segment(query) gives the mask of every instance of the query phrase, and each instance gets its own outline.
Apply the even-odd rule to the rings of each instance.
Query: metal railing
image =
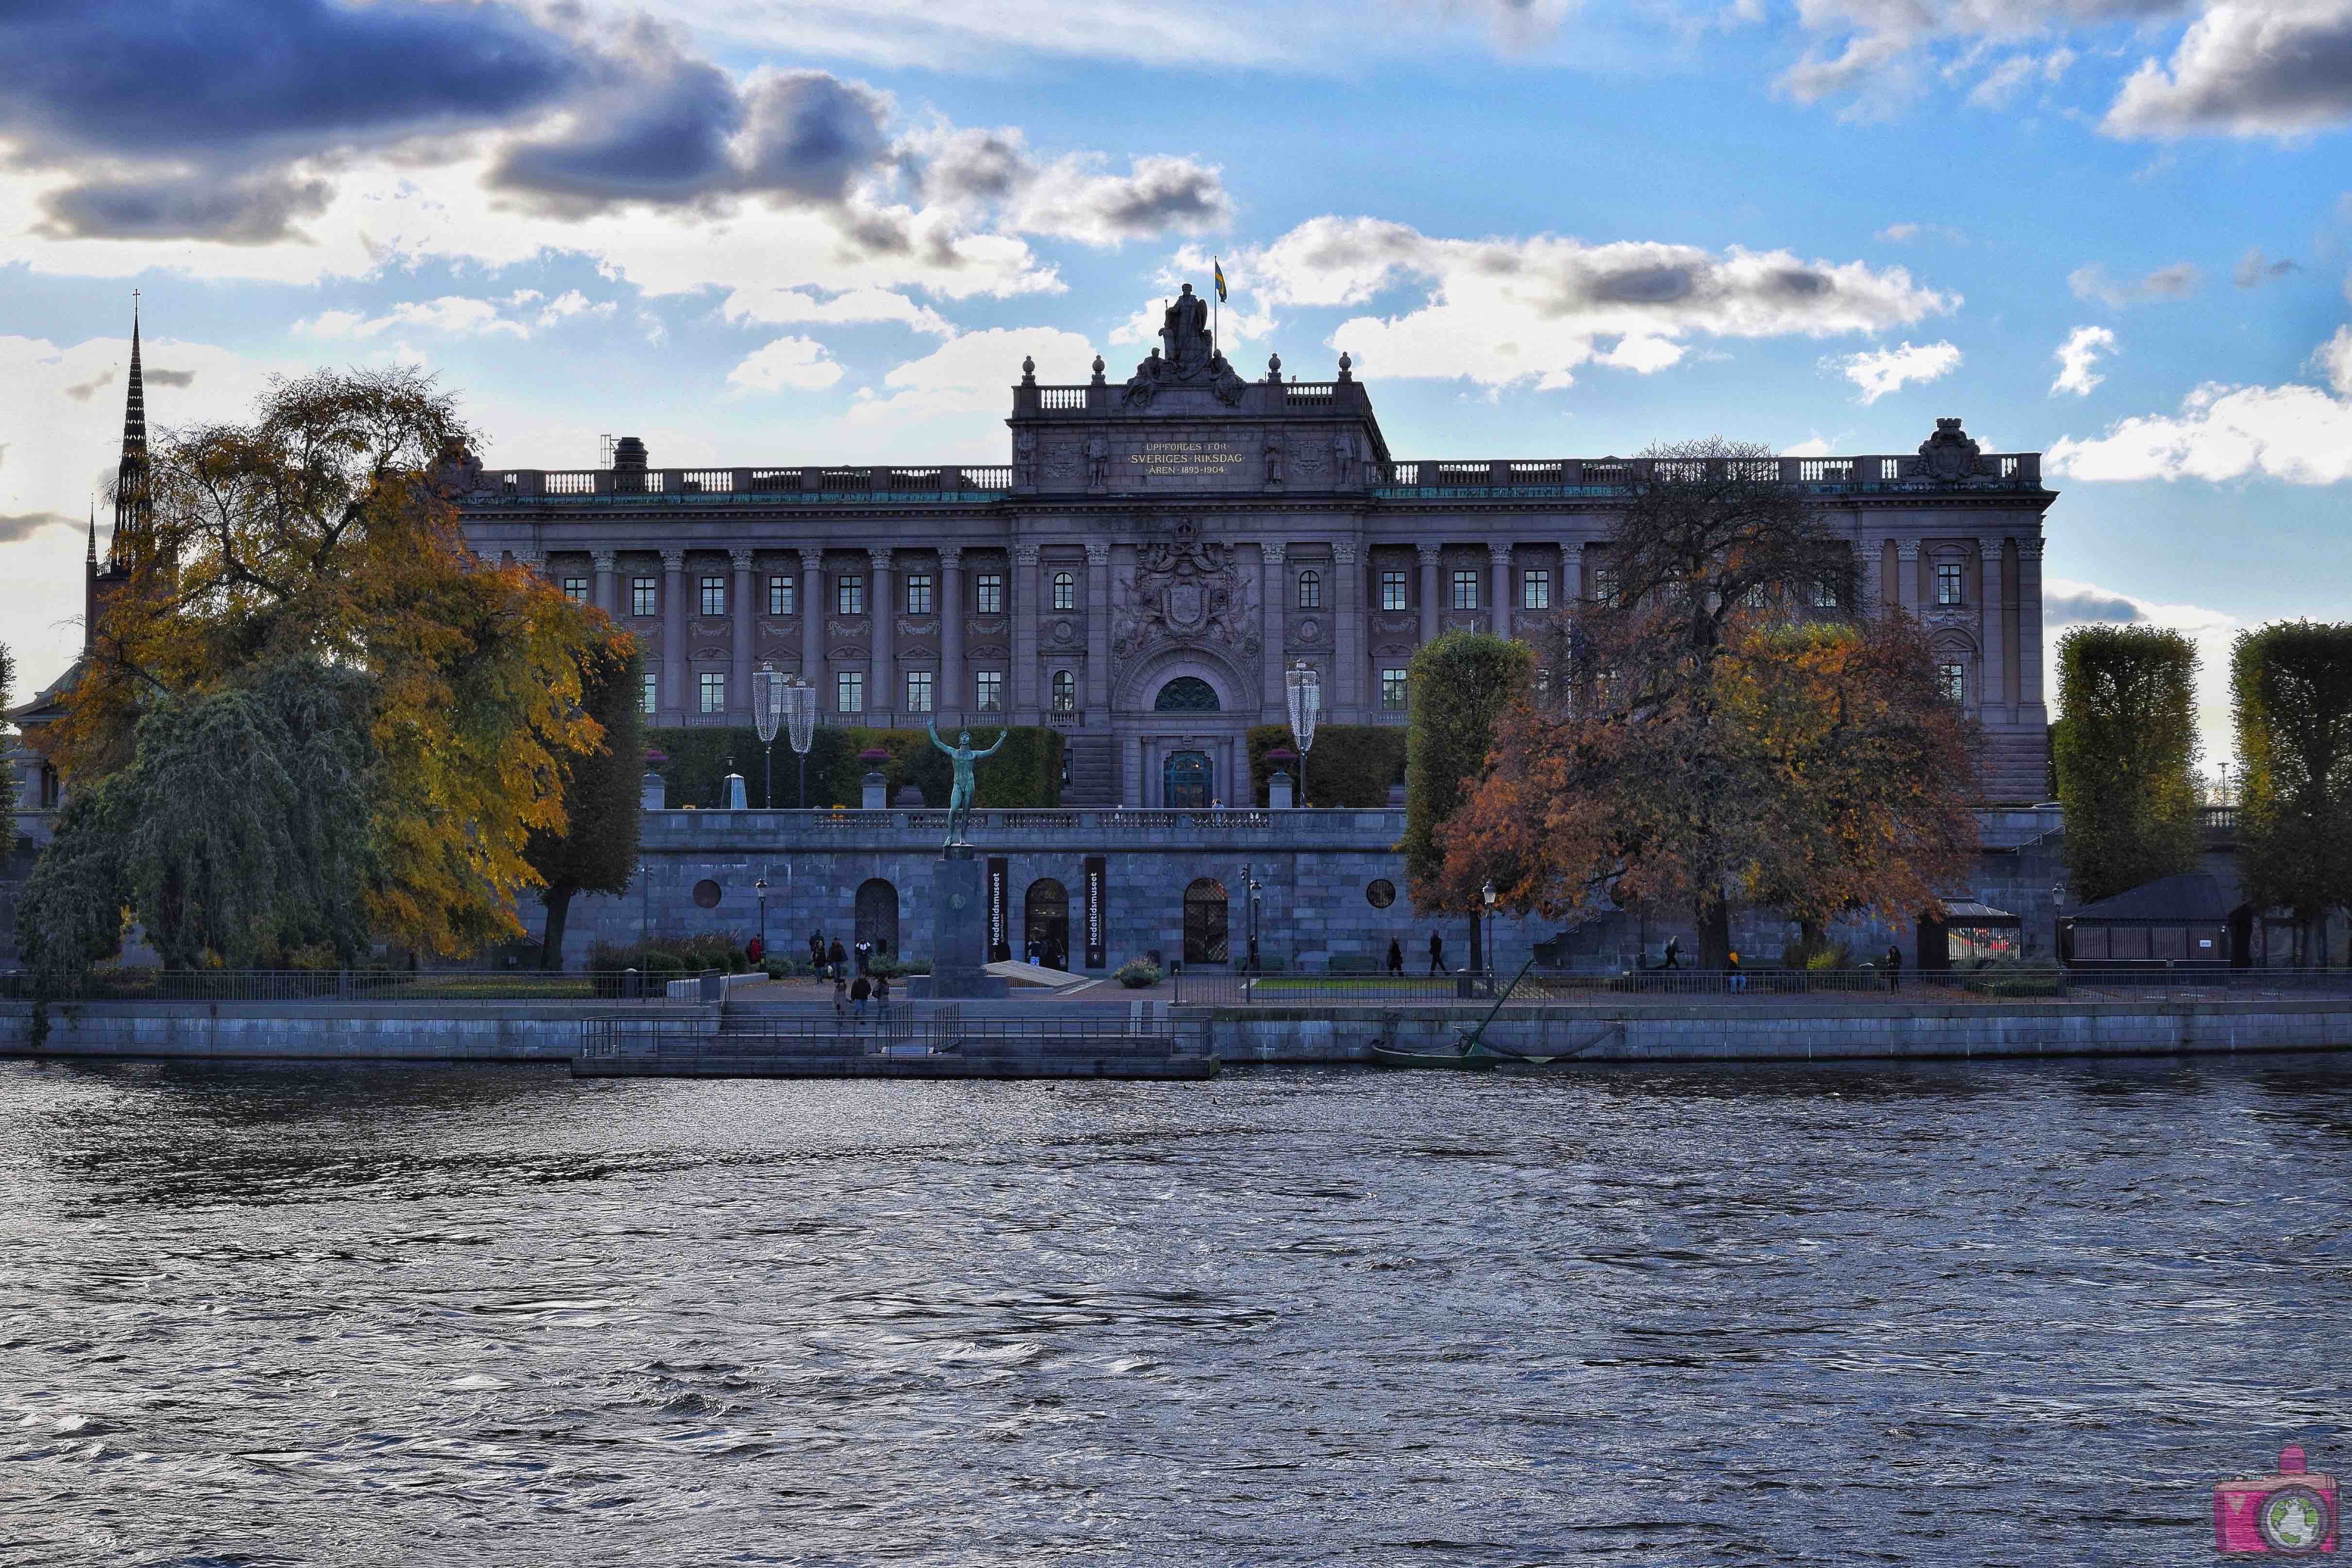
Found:
[[[517,469],[489,472],[483,477],[489,498],[514,500],[599,497],[797,499],[806,502],[878,494],[952,499],[977,496],[991,498],[1012,488],[1010,465],[974,466],[751,468],[667,469],[601,468],[576,470]]]
[[[1781,458],[1760,459],[1580,459],[1400,460],[1373,465],[1374,486],[1383,490],[1517,490],[1600,492],[1617,490],[1653,478],[1738,477],[1749,480],[1813,488],[1843,489],[1884,487],[1934,489],[1958,483],[2040,486],[2040,453],[1986,455],[1987,469],[1960,481],[1944,481],[1920,470],[1917,459],[1879,455],[1832,458]]]
[[[301,1005],[457,1003],[618,1003],[652,1007],[701,1007],[710,979],[718,971],[689,978],[673,973],[431,970],[171,970],[146,968],[94,969],[51,1002],[68,1004],[110,1002]],[[0,998],[27,1002],[35,997],[34,977],[24,972],[0,973]],[[671,982],[695,977],[702,983],[680,987],[688,994],[672,997]]]
[[[951,1004],[929,1010],[902,1001],[860,1015],[816,1008],[764,1016],[756,1020],[617,1016],[583,1019],[582,1054],[593,1057],[752,1057],[802,1054],[875,1054],[920,1042],[934,1053],[954,1052],[973,1045],[1003,1045],[1022,1042],[1166,1051],[1172,1038],[1139,1016],[1123,1012],[971,1016]]]

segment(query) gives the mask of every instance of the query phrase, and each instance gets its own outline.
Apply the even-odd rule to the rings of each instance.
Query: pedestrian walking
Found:
[[[1890,944],[1886,953],[1885,963],[1889,991],[1899,991],[1901,983],[1902,954],[1898,945]]]
[[[847,981],[842,966],[835,965],[832,970],[834,991],[834,1006],[837,1024],[846,1018]]]
[[[1734,993],[1744,993],[1747,987],[1747,978],[1741,969],[1738,953],[1735,951],[1727,953],[1727,988]]]
[[[878,1021],[887,1024],[888,1016],[891,987],[887,974],[878,974],[875,977],[873,993]]]
[[[869,974],[874,944],[869,941],[859,941],[854,947],[856,974],[862,978]]]
[[[846,975],[847,952],[836,935],[831,942],[826,952],[826,963],[835,977],[838,980]]]
[[[1428,946],[1429,957],[1429,973],[1433,976],[1444,973],[1444,945],[1441,933],[1433,929],[1431,934]]]
[[[1664,946],[1662,966],[1664,970],[1675,970],[1679,968],[1679,937],[1670,937]]]
[[[752,968],[757,969],[762,964],[765,955],[765,947],[761,938],[755,934],[746,945],[746,960]]]
[[[810,963],[813,973],[822,973],[825,967],[826,962],[825,943],[820,930],[813,930],[809,938],[808,947],[810,955]]]
[[[1392,977],[1402,978],[1404,971],[1404,961],[1400,940],[1392,937],[1387,954],[1387,972]]]
[[[857,1022],[862,1025],[865,1019],[867,1005],[872,994],[872,983],[862,973],[850,984],[849,994],[854,1014]]]

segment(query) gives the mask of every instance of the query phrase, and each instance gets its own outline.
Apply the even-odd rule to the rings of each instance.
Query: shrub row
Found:
[[[1388,804],[1390,788],[1403,780],[1407,732],[1403,727],[1336,725],[1319,727],[1307,759],[1307,805],[1375,807]],[[1288,727],[1277,724],[1251,727],[1246,736],[1255,805],[1268,805],[1269,779],[1279,767],[1298,776],[1297,763],[1269,763],[1267,752],[1296,748]]]
[[[767,797],[763,784],[763,748],[751,727],[697,727],[647,730],[646,742],[664,758],[649,765],[665,779],[668,805],[709,808],[723,805],[722,786],[730,762],[746,781],[747,798],[753,808],[790,809],[803,803],[799,796],[800,759],[780,735],[774,749],[772,797]],[[929,806],[945,807],[952,786],[952,762],[919,730],[819,727],[813,739],[807,764],[807,805],[856,807],[862,803],[866,750],[889,752],[889,760],[880,764],[893,798],[907,783],[918,786]],[[1002,750],[976,767],[977,804],[983,807],[1028,807],[1058,805],[1064,737],[1050,728],[1024,727],[1009,730]],[[996,737],[994,726],[971,726],[974,746],[985,749]]]

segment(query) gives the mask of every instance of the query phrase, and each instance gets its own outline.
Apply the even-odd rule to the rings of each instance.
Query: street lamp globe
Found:
[[[816,691],[796,674],[780,691],[782,710],[789,743],[799,759],[799,791],[795,805],[805,808],[805,772],[807,756],[812,747],[816,718]]]
[[[772,748],[783,714],[784,676],[775,670],[772,663],[763,661],[751,677],[751,696],[756,731],[763,746],[763,808],[772,809]]]
[[[1300,659],[1284,672],[1289,723],[1299,755],[1299,805],[1307,805],[1307,764],[1319,719],[1321,705],[1321,679],[1319,670]]]

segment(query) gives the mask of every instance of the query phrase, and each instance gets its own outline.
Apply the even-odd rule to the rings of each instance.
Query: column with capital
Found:
[[[545,556],[542,552],[527,547],[510,552],[516,563],[535,574],[543,575],[545,571]]]
[[[1352,721],[1361,721],[1365,675],[1362,631],[1366,611],[1366,595],[1360,564],[1360,546],[1355,540],[1337,540],[1332,545],[1336,581],[1332,594],[1330,619],[1337,681],[1336,701],[1339,711]]]
[[[826,689],[824,647],[824,587],[822,548],[800,551],[802,568],[796,600],[802,625],[802,679],[817,691],[818,712],[831,711],[834,699]]]
[[[670,548],[660,551],[664,572],[661,606],[663,622],[663,659],[660,707],[663,722],[675,725],[683,722],[686,710],[687,661],[686,594],[683,549]]]
[[[756,621],[754,598],[753,552],[746,547],[730,551],[734,577],[729,603],[732,637],[730,670],[728,682],[728,711],[739,717],[751,715]]]
[[[1040,546],[1024,542],[1012,546],[1016,580],[1013,613],[1013,711],[1005,718],[1014,724],[1034,724],[1040,721],[1037,685],[1038,617],[1043,603],[1040,588]]]
[[[969,702],[964,665],[964,603],[961,546],[944,546],[940,549],[940,584],[938,602],[940,616],[940,671],[934,700],[942,726],[949,726],[960,720]]]
[[[1981,722],[2006,726],[2011,720],[2004,670],[2003,540],[1989,537],[1979,541],[1981,593],[1980,623],[1980,689],[1979,705]]]
[[[1583,541],[1565,541],[1559,546],[1561,578],[1559,596],[1555,603],[1556,608],[1570,611],[1583,595]]]
[[[1440,568],[1442,546],[1423,545],[1418,549],[1421,602],[1420,612],[1420,639],[1424,644],[1434,641],[1440,633]]]
[[[593,576],[592,603],[609,616],[618,617],[622,612],[616,595],[616,552],[612,550],[596,550],[592,552]]]
[[[1109,677],[1111,626],[1111,544],[1102,542],[1088,542],[1085,546],[1087,563],[1087,663],[1086,678],[1087,723],[1108,724],[1109,714]]]
[[[2020,725],[2038,731],[2046,725],[2043,664],[2044,655],[2041,616],[2042,539],[2039,538],[2018,539],[2017,647],[2014,684],[2017,695],[2017,721]]]
[[[1286,545],[1279,542],[1261,543],[1261,637],[1265,722],[1282,723],[1287,720],[1287,699],[1284,673],[1286,663]]]
[[[1921,546],[1919,541],[1906,539],[1896,541],[1897,566],[1897,602],[1900,606],[1916,617],[1921,610],[1919,583]]]
[[[902,695],[896,690],[895,627],[897,616],[893,571],[894,550],[887,548],[870,548],[868,552],[871,574],[869,605],[872,629],[866,707],[870,715],[887,715],[898,708]]]
[[[1507,639],[1512,637],[1512,574],[1513,546],[1507,543],[1489,544],[1492,586],[1491,619],[1494,635]]]

